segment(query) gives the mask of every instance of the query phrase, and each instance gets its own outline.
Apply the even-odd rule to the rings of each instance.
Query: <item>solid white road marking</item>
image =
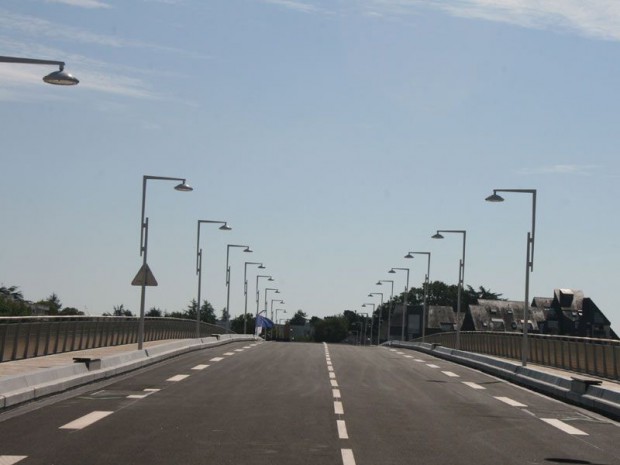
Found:
[[[546,418],[541,418],[541,420],[569,434],[574,435],[587,435],[589,434],[576,428],[558,419]]]
[[[342,402],[338,401],[334,401],[334,408],[335,414],[339,415],[343,415],[344,413],[343,406]]]
[[[202,370],[210,366],[205,364],[204,364],[200,364],[192,368],[192,370]]]
[[[24,459],[28,457],[26,456],[0,456],[0,465],[11,465],[15,464]]]
[[[449,377],[460,377],[459,375],[454,373],[450,371],[442,371],[442,373]]]
[[[427,364],[428,367],[437,369],[438,367],[439,369],[439,366],[432,364]]]
[[[335,379],[336,377],[334,372],[329,372],[329,375],[330,379]]]
[[[343,462],[343,465],[355,465],[355,461],[352,449],[341,449],[342,458]]]
[[[339,439],[349,439],[345,421],[343,420],[337,420],[337,425],[339,437]]]
[[[462,383],[474,389],[481,390],[485,390],[486,388],[480,385],[473,382],[464,382]]]
[[[224,359],[223,357],[216,357],[211,359],[208,361],[214,362],[218,362]]]
[[[510,398],[506,397],[502,397],[494,396],[494,398],[511,406],[516,407],[527,407],[527,405],[521,403]]]
[[[69,423],[62,426],[58,429],[68,429],[79,430],[84,428],[104,418],[113,413],[112,411],[94,411],[90,413]]]
[[[182,374],[180,375],[176,375],[166,380],[166,381],[173,382],[178,382],[183,380],[189,377],[189,375]]]
[[[339,389],[332,389],[333,397],[337,399],[341,398],[341,394]]]
[[[335,380],[331,380],[330,382],[332,387],[336,387],[337,389],[338,385],[338,382]]]

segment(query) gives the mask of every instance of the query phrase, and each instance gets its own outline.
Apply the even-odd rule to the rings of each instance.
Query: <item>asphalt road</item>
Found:
[[[337,345],[282,343],[236,343],[187,354],[105,384],[93,385],[71,394],[30,404],[0,415],[0,464],[149,464],[319,464],[323,465],[460,464],[571,464],[620,465],[620,425],[597,415],[547,398],[470,369],[412,351]]]

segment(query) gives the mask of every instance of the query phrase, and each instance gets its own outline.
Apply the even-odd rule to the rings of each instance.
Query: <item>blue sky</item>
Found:
[[[233,317],[243,310],[243,262],[263,261],[275,279],[289,316],[299,308],[313,316],[333,315],[371,301],[366,294],[388,290],[374,285],[392,267],[411,267],[411,285],[420,286],[426,269],[425,259],[403,260],[408,250],[432,252],[431,279],[457,283],[461,236],[451,235],[441,242],[429,237],[438,229],[467,229],[466,285],[484,286],[515,300],[523,299],[526,235],[531,223],[531,196],[510,194],[502,205],[483,201],[496,188],[538,189],[535,267],[531,277],[531,296],[551,296],[554,288],[581,288],[607,315],[618,332],[620,317],[614,287],[619,277],[617,236],[620,163],[618,156],[620,48],[620,4],[610,0],[453,0],[431,1],[383,0],[302,1],[290,0],[151,1],[75,0],[8,0],[0,6],[0,54],[62,61],[81,82],[75,87],[47,86],[40,79],[55,67],[0,64],[0,110],[3,123],[0,195],[4,221],[0,233],[0,284],[20,286],[27,299],[38,300],[57,292],[63,303],[96,315],[122,304],[135,312],[139,309],[140,289],[129,285],[139,267],[140,201],[143,175],[187,178],[194,192],[176,193],[171,182],[149,181],[146,210],[149,221],[149,264],[160,284],[147,290],[146,306],[172,311],[182,309],[196,296],[195,256],[197,219],[229,221],[234,231],[224,233],[209,225],[202,227],[203,295],[219,310],[226,304],[225,273],[226,244],[249,244],[254,254],[231,250],[231,309]],[[250,267],[250,308],[254,308],[254,268]],[[404,275],[395,275],[397,289],[404,288]]]

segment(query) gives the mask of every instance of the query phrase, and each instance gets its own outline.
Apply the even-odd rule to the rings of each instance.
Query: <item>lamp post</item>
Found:
[[[249,246],[245,245],[228,244],[227,247],[226,270],[226,279],[227,295],[226,308],[227,314],[226,329],[229,330],[230,326],[230,320],[231,314],[229,305],[230,303],[230,275],[229,256],[230,248],[244,248],[244,252],[249,253],[253,252]]]
[[[534,257],[535,227],[536,211],[536,189],[494,189],[493,194],[484,200],[491,202],[501,202],[505,200],[496,192],[505,192],[524,193],[532,195],[532,221],[531,232],[527,232],[526,262],[525,285],[525,298],[524,303],[523,326],[522,353],[522,366],[526,366],[529,355],[528,335],[529,317],[529,283],[530,273],[533,271]]]
[[[284,304],[285,302],[284,300],[276,299],[271,299],[271,313],[270,313],[272,321],[277,321],[277,312],[275,320],[274,319],[274,313],[273,306],[274,302],[277,302],[281,304]]]
[[[267,268],[262,263],[258,262],[245,262],[244,267],[244,324],[244,334],[247,334],[247,306],[248,302],[247,291],[248,287],[247,274],[247,269],[248,265],[258,265],[258,269],[263,269]]]
[[[148,238],[148,217],[145,217],[146,193],[147,181],[154,180],[182,181],[175,186],[175,190],[188,192],[194,190],[186,182],[185,178],[164,177],[143,175],[141,214],[140,254],[143,258],[143,265],[131,284],[141,285],[140,315],[138,331],[138,350],[143,349],[144,336],[145,314],[144,310],[145,304],[145,290],[147,285],[158,285],[147,264]]]
[[[368,313],[360,312],[359,313],[359,314],[365,316],[364,320],[363,331],[363,340],[361,335],[360,338],[361,344],[365,346],[366,344],[366,331],[367,327]],[[362,307],[364,307],[367,305],[363,304]]]
[[[200,323],[201,301],[201,285],[202,263],[202,250],[200,247],[200,230],[201,224],[207,223],[220,224],[219,230],[228,231],[232,229],[226,222],[222,221],[202,220],[197,220],[197,242],[196,253],[197,257],[196,266],[196,272],[198,276],[197,306],[196,313],[196,337],[200,338]]]
[[[372,305],[372,310],[370,314],[370,323],[371,321],[370,330],[370,345],[372,346],[373,339],[374,319],[374,312],[376,307],[376,303],[365,303],[361,305],[363,306],[361,307],[366,307]]]
[[[381,322],[381,310],[379,310],[378,315],[378,327],[377,346],[381,345],[380,344],[380,340]],[[384,302],[383,293],[376,292],[372,292],[367,296],[371,297],[374,295],[380,295],[381,297],[381,307],[378,308],[382,307]],[[373,313],[374,315],[374,311],[373,309]]]
[[[405,339],[405,316],[407,312],[407,296],[409,284],[409,280],[410,268],[392,268],[388,273],[394,274],[397,270],[406,271],[406,282],[403,300],[404,300],[404,304],[402,320],[401,339],[404,343]]]
[[[276,309],[275,312],[276,320],[275,318],[276,328],[276,338],[278,338],[280,333],[278,325],[278,312],[281,311],[284,313],[286,313],[288,312],[284,309]]]
[[[460,348],[460,328],[461,300],[464,284],[465,257],[466,243],[466,230],[437,230],[436,234],[431,237],[434,239],[442,239],[445,237],[440,233],[451,233],[462,234],[463,238],[462,251],[462,257],[459,264],[459,278],[457,294],[457,301],[456,336],[456,342],[455,347],[458,351]]]
[[[391,315],[393,303],[392,299],[393,299],[394,280],[380,280],[375,284],[378,285],[382,285],[382,283],[387,282],[391,283],[390,305],[388,309],[388,321],[387,340],[390,341],[391,339]]]
[[[404,258],[409,259],[414,259],[413,255],[418,254],[427,255],[427,272],[425,276],[424,289],[423,313],[422,322],[422,339],[424,342],[426,329],[428,314],[427,297],[428,297],[430,278],[430,270],[431,252],[411,252],[410,250]]]
[[[268,305],[267,306],[268,300],[268,291],[275,291],[276,294],[279,294],[281,292],[276,288],[267,288],[264,290],[265,304],[264,309],[265,317],[267,317],[267,313]],[[273,304],[272,307],[271,318],[273,321]],[[267,336],[267,329],[265,329],[265,336]],[[271,333],[273,337],[273,329]]]
[[[64,71],[65,62],[60,61],[36,59],[4,56],[0,56],[0,63],[34,64],[43,65],[55,65],[59,66],[59,70],[51,73],[43,77],[43,81],[49,84],[70,86],[68,85],[77,85],[80,81],[70,74]]]
[[[259,285],[259,278],[268,278],[268,281],[273,282],[274,280],[272,276],[268,275],[257,275],[256,278],[256,318],[258,317],[259,311],[259,302],[260,298]]]

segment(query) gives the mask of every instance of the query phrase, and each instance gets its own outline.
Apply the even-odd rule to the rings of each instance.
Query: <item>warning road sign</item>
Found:
[[[158,284],[155,278],[148,265],[145,262],[136,275],[130,285],[137,286],[157,286]]]

